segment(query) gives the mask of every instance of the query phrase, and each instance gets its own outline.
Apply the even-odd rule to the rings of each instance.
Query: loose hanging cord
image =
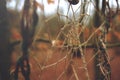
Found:
[[[106,20],[105,25],[101,28],[103,28],[102,33],[98,38],[97,41],[98,39],[98,46],[95,45],[95,48],[94,47],[95,51],[94,49],[95,52],[100,51],[98,55],[96,57],[96,64],[97,64],[96,68],[97,72],[100,72],[96,74],[98,75],[95,76],[97,76],[96,79],[101,80],[111,80],[111,69],[110,64],[109,57],[106,50],[106,44],[105,46],[106,41],[106,37],[105,37],[108,32],[108,30],[110,27],[111,15],[106,14],[105,15],[106,7],[108,7],[109,11],[108,13],[110,14],[111,12],[110,5],[109,7],[109,2],[108,2],[105,0],[103,0],[102,10],[103,16],[104,16]],[[96,49],[97,46],[99,48]]]
[[[104,80],[111,80],[111,71],[110,62],[108,54],[106,50],[107,50],[106,47],[105,42],[106,28],[104,28],[103,34],[100,36],[99,41],[99,48],[100,52],[98,56],[99,60],[98,58],[99,64],[99,69],[101,73],[101,79]]]
[[[107,16],[106,22],[109,22],[107,23],[106,23],[104,27],[102,28],[104,29],[101,36],[100,35],[99,42],[99,46],[100,54],[98,55],[99,57],[99,64],[100,62],[99,68],[102,74],[100,75],[102,76],[104,80],[111,80],[111,70],[109,58],[108,54],[106,50],[106,44],[105,46],[106,40],[106,35],[108,32],[109,27],[110,29],[110,23],[111,15]],[[109,7],[109,12],[111,12],[109,4],[109,2],[105,2],[107,1],[105,0],[102,2],[107,3],[108,9]],[[105,12],[105,8],[104,10],[103,9],[104,17],[106,17]],[[106,7],[102,7],[104,8]]]
[[[35,4],[37,2],[34,0],[25,0],[23,12],[21,22],[21,34],[23,39],[21,49],[22,47],[23,54],[20,59],[19,59],[17,63],[15,72],[14,73],[15,75],[14,76],[15,80],[18,80],[18,76],[19,70],[20,69],[22,74],[25,79],[26,80],[30,80],[30,71],[29,58],[29,54],[28,49],[31,45],[32,43],[35,30],[35,27],[38,21],[38,17],[36,12],[36,8],[37,8]]]

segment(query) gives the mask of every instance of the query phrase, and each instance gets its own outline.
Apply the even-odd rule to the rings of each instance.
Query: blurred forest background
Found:
[[[0,80],[19,80],[25,80],[40,80],[119,80],[120,78],[119,76],[120,72],[117,71],[120,65],[119,58],[116,58],[120,53],[120,23],[120,0],[5,0],[0,0]],[[20,58],[22,55],[26,57],[24,54],[23,48],[21,50],[21,44],[23,46],[25,40],[27,40],[29,46],[27,46],[27,52],[28,57],[24,60],[24,58]],[[22,63],[25,67],[28,63],[27,70],[24,68],[25,72],[29,71],[29,65],[31,73],[28,76],[27,73],[22,72]],[[21,70],[18,69],[17,73],[17,63]],[[25,8],[26,4],[29,8]],[[16,74],[21,72],[23,74]],[[27,4],[27,1],[30,3],[31,4]],[[48,73],[52,73],[49,76]],[[114,57],[115,59],[111,62]],[[21,64],[20,62],[21,59]],[[80,68],[85,68],[83,69]],[[27,79],[26,77],[27,74]],[[23,63],[22,62],[23,59]]]

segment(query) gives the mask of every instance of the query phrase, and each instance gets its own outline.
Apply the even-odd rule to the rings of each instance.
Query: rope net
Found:
[[[38,37],[39,35],[39,30],[35,35],[34,40],[31,40],[30,45],[32,42],[32,48],[28,49],[28,47],[27,46],[27,50],[29,50],[29,53],[27,51],[27,55],[29,54],[29,57],[27,56],[27,61],[29,73],[29,74],[25,76],[29,76],[29,78],[25,79],[26,80],[111,80],[111,74],[110,57],[108,51],[108,47],[110,46],[106,43],[108,42],[107,35],[109,32],[109,28],[112,28],[110,20],[112,19],[110,15],[109,16],[110,19],[108,19],[108,15],[107,14],[112,14],[109,5],[106,0],[105,0],[107,4],[104,8],[106,9],[101,11],[97,8],[96,1],[90,0],[79,0],[81,1],[75,0],[68,0],[68,6],[67,13],[65,14],[60,11],[61,0],[58,0],[57,12],[56,14],[58,18],[58,25],[60,28],[54,41],[49,38],[49,40],[45,40],[37,39],[36,36]],[[24,78],[25,77],[23,73],[21,68],[21,70],[17,69],[17,79],[24,80]],[[95,20],[97,19],[92,19],[93,15],[93,14],[97,14],[99,19],[98,18],[98,23],[100,23],[95,26],[91,20]],[[28,30],[29,28],[29,24],[32,25],[30,21],[34,17],[31,17],[31,14],[30,14],[22,18],[26,18],[26,17],[30,18],[28,22]],[[22,66],[24,70],[26,70],[25,65],[22,60],[20,64],[20,66]],[[45,18],[44,20],[45,24],[52,19],[51,17],[46,20]],[[65,24],[61,26],[61,20],[64,20]],[[75,4],[79,5],[76,10],[74,8]],[[48,29],[48,36],[50,37],[53,36],[49,34],[51,33]],[[118,8],[115,14],[113,14],[114,16],[118,12]],[[33,34],[32,33],[32,37],[28,36],[28,37],[33,38]],[[117,4],[118,5],[119,5],[117,0],[116,0]],[[92,9],[94,12],[96,13],[92,13]],[[27,37],[27,43],[29,41]],[[26,40],[26,37],[22,38],[24,39],[25,38]],[[29,32],[31,31],[27,31],[27,33]],[[23,35],[24,35],[24,34],[22,31]],[[30,35],[28,34],[27,34],[26,35]],[[23,76],[21,73],[22,72]]]

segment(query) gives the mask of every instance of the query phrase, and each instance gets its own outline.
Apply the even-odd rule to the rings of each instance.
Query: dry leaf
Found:
[[[18,40],[22,40],[22,37],[20,33],[17,29],[14,28],[10,30],[11,34],[10,42],[13,42]]]
[[[54,4],[54,0],[47,0],[48,4]]]

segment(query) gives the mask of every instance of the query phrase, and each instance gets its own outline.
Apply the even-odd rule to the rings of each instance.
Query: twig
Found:
[[[86,72],[86,74],[87,80],[90,80],[89,73],[88,74],[87,64],[84,53],[83,52],[82,47],[80,47],[81,54],[82,58],[83,66]]]
[[[59,76],[57,79],[57,80],[61,80],[60,79],[65,73],[65,71],[63,71]]]
[[[91,35],[84,43],[80,44],[80,46],[86,45],[89,41],[90,39],[91,41],[91,39],[95,34],[96,33],[102,28],[105,23],[105,20],[100,26],[100,27],[95,30]]]
[[[49,65],[43,66],[42,69],[48,68],[53,66],[59,63],[68,57],[66,56],[56,62]]]
[[[75,13],[71,4],[70,6],[72,10],[73,16],[74,21],[73,19],[74,23],[75,21]]]
[[[79,80],[79,78],[75,69],[73,65],[71,63],[72,69],[73,70],[76,80]]]
[[[98,55],[99,51],[97,51],[87,63],[87,66],[91,60],[92,60]]]

